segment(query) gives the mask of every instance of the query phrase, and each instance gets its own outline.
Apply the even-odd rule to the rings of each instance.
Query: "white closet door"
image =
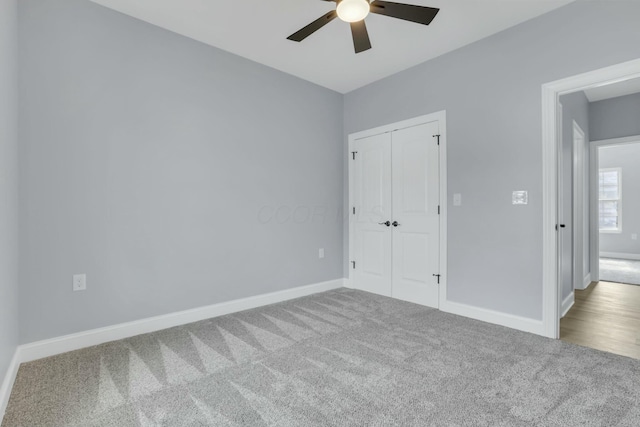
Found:
[[[392,221],[391,216],[391,134],[387,133],[356,140],[351,149],[357,151],[354,162],[355,172],[353,179],[353,186],[356,212],[354,222],[354,261],[356,265],[353,270],[354,288],[391,297],[391,273],[392,227],[381,223]]]
[[[393,221],[397,221],[398,225],[393,227],[392,297],[437,308],[439,293],[438,278],[432,275],[439,273],[439,150],[436,139],[432,136],[438,134],[439,127],[437,121],[392,132],[392,165]]]

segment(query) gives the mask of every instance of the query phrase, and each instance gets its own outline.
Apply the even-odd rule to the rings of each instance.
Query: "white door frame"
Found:
[[[556,107],[556,137],[559,144],[557,159],[557,168],[558,172],[557,179],[557,188],[558,194],[563,194],[565,185],[564,172],[564,153],[562,147],[562,143],[564,135],[563,106],[558,99]],[[557,290],[558,312],[563,316],[565,302],[563,298],[564,272],[564,261],[563,256],[565,245],[568,239],[560,238],[557,241],[557,247],[558,259],[557,274],[558,286]],[[564,203],[558,203],[557,208],[557,217],[559,223],[565,221],[565,214]],[[562,229],[558,231],[564,232]]]
[[[556,229],[558,222],[557,214],[558,196],[558,174],[557,161],[559,149],[556,127],[557,101],[561,95],[640,77],[640,59],[638,59],[548,83],[542,85],[542,157],[543,231],[543,321],[544,335],[555,339],[559,337],[558,264],[558,233]]]
[[[573,266],[574,270],[573,285],[574,293],[576,289],[582,290],[586,288],[590,282],[585,284],[587,277],[590,273],[585,274],[585,249],[588,247],[590,239],[590,223],[586,222],[589,217],[590,208],[589,201],[590,177],[585,176],[586,169],[585,154],[588,149],[585,132],[574,119],[573,121],[572,132],[573,176],[572,194],[573,198]],[[577,265],[578,255],[582,260],[582,270],[578,272]],[[582,237],[583,243],[580,249],[578,246],[579,236]],[[581,139],[582,143],[576,144],[576,134]],[[582,222],[577,221],[582,213]]]
[[[592,202],[590,205],[590,232],[592,236],[591,241],[591,281],[599,281],[600,236],[599,225],[599,186],[598,182],[599,162],[599,147],[620,146],[630,144],[640,144],[640,135],[633,136],[609,139],[605,140],[591,141],[590,146],[590,180],[591,184],[590,191],[590,199]]]
[[[439,297],[439,306],[443,307],[443,301],[446,301],[447,267],[447,184],[447,170],[446,149],[447,145],[446,116],[446,110],[426,115],[354,133],[348,136],[349,159],[351,159],[352,146],[355,140],[431,122],[439,121],[439,141],[440,145],[439,166],[440,193],[439,197],[440,213],[440,224],[439,235],[440,251],[439,272],[440,276]],[[349,230],[349,261],[353,259],[354,243],[354,228],[351,224],[353,217],[352,212],[354,188],[351,163],[349,163],[348,171],[349,181],[349,203],[348,208],[349,220],[348,224]],[[352,284],[352,267],[349,263],[348,283]]]

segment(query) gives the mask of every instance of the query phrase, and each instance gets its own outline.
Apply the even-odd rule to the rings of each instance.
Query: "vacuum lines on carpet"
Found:
[[[416,305],[355,290],[341,289],[121,340],[24,364],[20,368],[2,427],[30,426],[120,427],[125,426],[312,426],[640,426],[640,361],[635,360],[453,315]]]

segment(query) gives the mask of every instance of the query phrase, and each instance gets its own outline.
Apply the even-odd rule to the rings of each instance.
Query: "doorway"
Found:
[[[640,136],[633,136],[628,138],[597,141],[595,145],[597,160],[598,186],[597,190],[598,204],[598,245],[600,280],[610,282],[640,286],[640,243],[638,236],[640,229]]]
[[[589,167],[592,181],[587,197],[592,201],[593,215],[589,222],[594,231],[592,238],[597,249],[595,253],[599,258],[599,273],[593,282],[585,281],[584,289],[578,280],[573,288],[572,304],[563,310],[560,322],[560,339],[576,344],[626,356],[640,359],[640,286],[631,283],[640,283],[640,271],[634,275],[633,264],[640,262],[632,258],[639,258],[640,251],[635,230],[640,224],[640,137],[634,137],[595,141],[590,142],[593,167]],[[583,230],[578,218],[588,204],[579,202],[584,193],[573,194],[574,242],[575,249],[573,263],[576,272],[580,270],[579,266],[585,259],[581,255],[579,235]],[[612,98],[606,101],[590,102],[590,118],[597,126],[591,126],[591,134],[601,136],[603,121],[595,107],[604,105],[617,114],[621,98]],[[575,180],[581,168],[573,163],[574,189],[580,189]],[[640,93],[627,95],[636,98],[640,112]],[[566,239],[569,234],[561,234],[560,239]],[[575,144],[581,138],[574,138],[574,150]],[[620,132],[623,127],[617,127],[615,131]]]
[[[445,135],[445,113],[441,112],[349,135],[349,186],[350,228],[349,232],[350,262],[349,281],[354,288],[436,308],[440,308],[440,300],[444,295],[446,264],[446,224],[445,220],[446,180],[446,165],[444,153]]]
[[[563,217],[559,217],[559,176],[559,140],[557,124],[558,102],[560,96],[588,89],[599,88],[615,83],[620,83],[640,78],[640,59],[624,63],[548,83],[542,86],[542,115],[543,133],[542,137],[543,153],[543,319],[544,335],[556,339],[560,337],[560,317],[562,313],[562,289],[559,270],[562,266],[560,256],[560,236]],[[589,255],[591,282],[599,280],[599,257],[597,243],[594,238],[593,221],[590,221]],[[593,210],[597,206],[592,197],[589,203],[591,218],[595,217]],[[593,168],[593,157],[590,163]],[[591,183],[593,188],[593,177]]]

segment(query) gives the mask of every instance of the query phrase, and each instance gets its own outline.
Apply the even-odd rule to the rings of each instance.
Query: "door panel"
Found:
[[[429,199],[425,162],[428,154],[426,141],[412,140],[397,148],[395,153],[400,153],[401,157],[394,166],[400,168],[397,175],[400,175],[400,183],[411,183],[411,185],[404,185],[400,186],[402,193],[395,198],[397,203],[394,207],[394,211],[399,214],[420,215],[426,214],[428,210],[427,200]],[[394,139],[398,139],[400,135],[393,135]]]
[[[387,230],[382,230],[378,229],[374,230],[365,230],[362,230],[363,254],[361,264],[361,268],[366,274],[380,276],[378,277],[383,278],[385,273],[385,257],[386,253],[385,248],[388,233]]]
[[[393,297],[433,307],[438,307],[439,288],[437,278],[432,275],[439,273],[439,155],[437,141],[433,136],[439,133],[437,121],[392,132],[392,174],[393,220],[400,224],[393,228],[392,294]]]
[[[353,220],[354,232],[354,260],[357,266],[353,271],[354,287],[363,290],[391,297],[391,275],[392,227],[378,224],[391,220],[391,135],[387,133],[357,140],[352,146],[353,150],[357,152],[356,158],[352,164],[355,169],[353,176],[354,206],[356,210],[356,214]]]
[[[428,258],[429,237],[422,233],[399,233],[399,245],[403,264],[400,272],[402,275],[401,279],[407,281],[412,281],[418,283],[424,283],[428,281],[428,267],[424,260]]]

